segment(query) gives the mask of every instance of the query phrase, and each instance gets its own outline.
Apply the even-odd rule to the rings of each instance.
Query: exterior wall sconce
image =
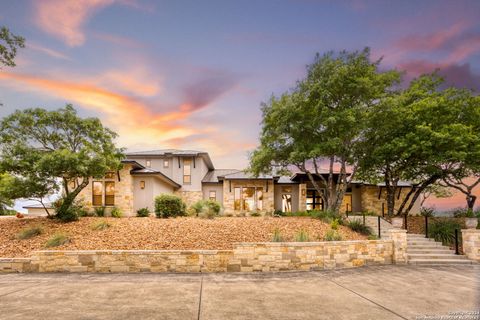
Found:
[[[140,181],[140,187],[141,189],[145,189],[145,181]]]

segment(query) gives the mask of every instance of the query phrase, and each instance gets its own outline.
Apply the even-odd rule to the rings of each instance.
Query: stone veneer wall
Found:
[[[180,197],[184,201],[187,206],[187,208],[189,207],[198,201],[203,199],[203,191],[188,191],[177,190],[173,192],[175,193],[174,194]]]
[[[394,242],[390,240],[362,240],[358,241],[344,241],[297,243],[239,243],[235,245],[233,250],[135,250],[131,251],[119,250],[81,251],[35,251],[30,258],[0,259],[0,272],[245,272],[258,271],[262,272],[292,270],[314,270],[355,267],[367,265],[393,264]]]
[[[274,187],[273,180],[252,180],[246,179],[244,180],[225,180],[223,184],[223,206],[225,214],[240,215],[244,214],[246,212],[236,211],[234,209],[234,187],[263,187],[263,210],[260,212],[274,212]],[[268,193],[267,190],[267,182],[268,184]]]
[[[301,184],[299,184],[299,194],[298,201],[299,199],[298,210],[301,211],[306,211],[306,201],[307,185],[303,183]]]
[[[470,259],[480,262],[480,230],[476,229],[462,229],[462,239],[463,251],[466,256]]]
[[[382,203],[385,203],[384,208],[386,214],[387,212],[386,190],[383,187],[379,200],[378,196],[380,188],[376,186],[361,186],[361,206],[363,211],[369,211],[374,212],[378,214],[382,214]],[[405,197],[410,190],[410,188],[401,188],[400,198],[397,197],[398,191],[395,197],[395,211],[398,210]]]
[[[124,164],[123,168],[119,172],[120,180],[118,179],[118,175],[115,175],[115,206],[121,210],[124,216],[135,216],[134,210],[133,191],[134,186],[133,183],[133,179],[129,172],[133,167],[129,164]],[[77,199],[82,201],[85,206],[86,210],[93,210],[92,201],[92,187],[93,181],[102,181],[102,179],[97,180],[90,177],[89,185],[82,190],[78,195]]]

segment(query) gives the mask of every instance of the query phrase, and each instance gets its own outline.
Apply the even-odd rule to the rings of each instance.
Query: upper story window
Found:
[[[209,191],[209,200],[217,201],[216,200],[216,191]]]
[[[169,160],[168,159],[164,159],[163,164],[164,168],[168,168],[169,166]]]
[[[186,184],[191,184],[191,159],[184,159],[183,162],[183,183]]]
[[[151,166],[151,160],[146,160],[146,167],[150,168]]]

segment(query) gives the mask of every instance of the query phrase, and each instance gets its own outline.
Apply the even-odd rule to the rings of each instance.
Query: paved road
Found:
[[[445,314],[451,311],[471,311],[480,309],[480,266],[437,267],[389,266],[302,273],[249,274],[43,274],[0,274],[0,319],[199,319],[415,319],[417,315],[432,314]]]

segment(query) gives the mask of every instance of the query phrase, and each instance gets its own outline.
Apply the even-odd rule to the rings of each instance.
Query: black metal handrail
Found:
[[[458,233],[458,229],[455,229],[455,254],[457,255],[461,254],[459,252],[459,244]]]

